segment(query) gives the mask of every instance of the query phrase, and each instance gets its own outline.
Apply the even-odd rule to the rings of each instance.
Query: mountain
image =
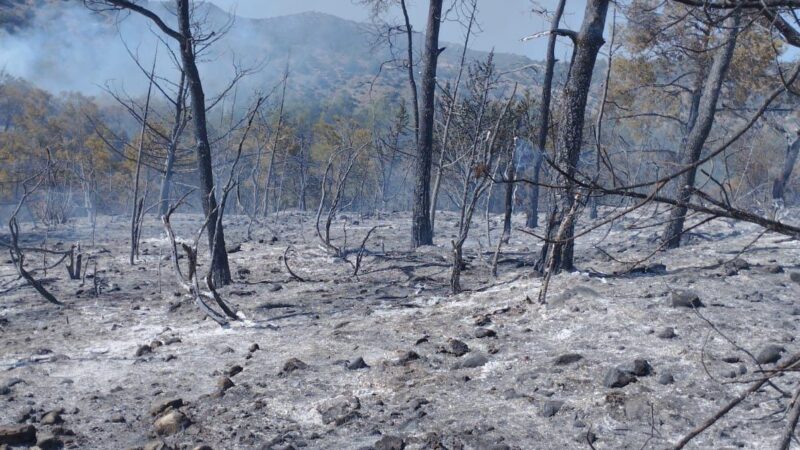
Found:
[[[391,49],[378,39],[374,25],[354,22],[330,15],[313,12],[263,19],[233,17],[213,4],[203,3],[196,6],[195,17],[206,30],[224,30],[202,59],[200,69],[210,96],[223,89],[232,76],[234,64],[240,67],[258,67],[258,71],[244,79],[243,88],[270,91],[279,83],[288,60],[290,73],[288,94],[296,101],[359,103],[382,97],[391,99],[408,94],[407,70],[397,64],[386,64],[394,55],[406,56],[405,38],[399,36]],[[145,67],[151,64],[158,31],[145,19],[136,14],[90,13],[81,2],[58,0],[0,0],[0,66],[13,75],[23,77],[51,91],[76,90],[96,94],[105,83],[134,93],[143,89],[147,79],[132,62],[129,53],[137,54]],[[537,71],[541,64],[519,55],[496,53],[494,59],[498,72],[505,72],[506,89],[518,81],[521,89],[539,86],[542,69]],[[440,80],[452,80],[456,75],[462,49],[461,44],[441,43],[445,49],[440,57],[438,73]],[[170,24],[176,21],[169,3],[139,2],[156,11]],[[174,68],[162,46],[159,54],[158,73],[174,77]],[[488,53],[468,49],[467,60],[486,60]],[[415,54],[419,55],[423,35],[414,34]],[[560,63],[558,72],[563,73],[564,67]]]

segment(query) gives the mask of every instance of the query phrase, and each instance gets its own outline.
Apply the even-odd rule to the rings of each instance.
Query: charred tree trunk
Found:
[[[505,175],[506,180],[508,181],[504,195],[504,212],[503,233],[500,239],[501,243],[508,243],[511,235],[514,192],[516,186],[515,182],[516,176],[516,163],[515,159],[516,141],[516,137],[509,157],[510,158]]]
[[[773,200],[783,200],[784,198],[786,184],[787,184],[792,173],[793,169],[798,157],[798,153],[800,153],[800,135],[787,148],[787,152],[785,157],[783,169],[780,176],[775,179],[773,184],[772,193]]]
[[[196,143],[196,151],[201,198],[204,213],[208,219],[208,237],[209,247],[213,255],[212,266],[212,278],[215,285],[219,286],[231,283],[231,277],[222,224],[218,219],[220,213],[214,192],[215,187],[210,144],[208,136],[206,114],[205,97],[198,69],[196,65],[189,10],[190,10],[189,0],[177,0],[179,26],[181,38],[180,47],[182,62],[188,84],[188,89],[191,99],[192,121]]]
[[[186,123],[184,118],[185,106],[185,74],[182,72],[175,102],[175,120],[171,134],[164,167],[164,173],[160,188],[159,199],[160,203],[159,208],[159,216],[165,215],[169,208],[169,201],[171,193],[171,186],[177,149],[180,138]]]
[[[558,201],[560,205],[559,224],[565,220],[568,213],[574,209],[573,204],[576,200],[577,187],[573,179],[576,173],[582,147],[586,105],[597,56],[604,43],[603,35],[609,0],[588,0],[586,6],[582,28],[575,38],[575,47],[570,75],[565,86],[563,96],[564,106],[556,141],[557,158],[556,163],[560,169],[557,184],[567,186],[559,195]],[[554,243],[552,251],[558,263],[553,269],[557,270],[571,270],[575,267],[573,262],[574,246],[574,221],[569,219],[564,228],[564,235],[560,242]]]
[[[418,152],[414,167],[415,179],[412,213],[412,247],[416,248],[422,245],[433,245],[433,236],[430,217],[430,192],[433,145],[434,113],[437,62],[440,51],[438,45],[443,0],[430,0],[423,61],[421,100],[419,123],[419,135],[417,148]]]
[[[535,229],[538,225],[539,201],[539,183],[541,168],[544,157],[549,127],[551,95],[555,63],[555,48],[557,36],[556,30],[558,29],[565,5],[566,0],[559,0],[556,10],[551,23],[546,60],[545,74],[542,87],[542,95],[539,107],[537,130],[536,153],[533,170],[529,207],[527,217],[526,226]]]
[[[677,200],[679,205],[685,204],[690,201],[694,187],[697,170],[696,164],[699,160],[704,146],[714,121],[718,98],[734,52],[740,19],[740,12],[737,11],[723,23],[726,30],[723,44],[716,51],[697,109],[697,117],[686,141],[686,147],[681,162],[684,167],[690,167],[686,172],[677,177],[678,185],[678,193]],[[686,206],[676,206],[672,210],[664,231],[662,238],[665,248],[679,248],[687,211]]]

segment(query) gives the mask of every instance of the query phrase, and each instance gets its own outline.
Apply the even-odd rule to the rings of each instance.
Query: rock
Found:
[[[562,407],[564,405],[564,401],[558,400],[546,400],[543,405],[541,411],[542,416],[547,417],[551,417],[555,416]]]
[[[157,416],[166,411],[172,409],[177,409],[183,406],[185,404],[181,398],[171,398],[169,399],[163,400],[153,403],[149,411],[151,416]]]
[[[406,365],[412,361],[420,359],[420,355],[413,351],[403,351],[400,355],[396,363],[398,365]]]
[[[667,273],[667,269],[665,265],[660,263],[654,263],[643,266],[636,267],[628,272],[631,274],[646,274],[648,275],[657,274],[659,275]]]
[[[250,345],[249,349],[248,349],[250,353],[253,353],[260,349],[259,345],[256,343],[254,343]]]
[[[203,445],[199,445],[193,448],[193,450],[213,450],[213,448],[212,447],[208,445],[202,444]]]
[[[496,337],[497,333],[493,330],[485,328],[478,328],[475,332],[475,337],[480,339],[481,338]]]
[[[401,438],[396,436],[384,435],[381,439],[377,441],[374,445],[375,450],[404,450],[405,446],[405,441]]]
[[[450,338],[445,345],[439,347],[439,352],[444,353],[452,354],[458,357],[460,357],[464,355],[470,351],[469,347],[465,343],[461,341],[456,339]]]
[[[146,444],[141,450],[173,450],[175,449],[162,441],[157,440],[155,441],[151,441]]]
[[[37,447],[42,450],[58,450],[63,448],[64,444],[62,440],[55,436],[51,435],[45,435],[37,439],[36,444]]]
[[[316,409],[321,416],[322,422],[327,425],[332,424],[339,426],[358,416],[358,411],[361,407],[359,397],[351,396],[339,396],[322,402]]]
[[[579,361],[583,359],[582,355],[575,353],[567,353],[559,356],[554,360],[554,365],[566,365],[574,363]]]
[[[798,284],[800,284],[800,272],[792,272],[790,275],[790,280]]]
[[[54,410],[45,414],[42,418],[40,422],[44,425],[54,425],[63,423],[64,421],[60,414],[62,414],[61,410]]]
[[[637,378],[628,372],[615,367],[608,370],[605,376],[603,381],[603,385],[608,388],[620,388],[624,387],[633,382],[637,381]]]
[[[771,364],[775,363],[780,360],[782,353],[786,351],[784,347],[777,345],[772,344],[768,345],[758,352],[756,359],[759,364]]]
[[[346,365],[346,369],[349,370],[355,370],[366,369],[370,367],[364,360],[362,357],[359,357],[354,360]]]
[[[475,354],[466,358],[458,364],[457,364],[455,368],[473,368],[480,367],[484,365],[488,362],[488,359],[484,356],[480,354]]]
[[[154,428],[157,434],[162,435],[171,435],[180,432],[191,424],[188,418],[181,412],[177,410],[173,410],[162,416],[154,422]]]
[[[793,316],[800,316],[800,307],[794,307],[790,314]]]
[[[152,353],[153,349],[148,345],[142,345],[137,348],[137,349],[135,353],[135,357],[141,357],[147,354]]]
[[[13,445],[32,445],[36,443],[36,428],[31,425],[4,425],[0,427],[0,444]]]
[[[704,305],[699,298],[697,294],[692,291],[681,290],[671,291],[670,298],[670,305],[673,307],[679,307],[696,308],[703,307]]]
[[[674,383],[674,378],[672,374],[668,372],[665,372],[660,375],[657,381],[659,384],[664,385],[670,385]]]
[[[224,392],[231,388],[235,386],[231,379],[226,376],[223,376],[218,379],[216,384],[218,392]]]
[[[125,417],[119,414],[116,414],[111,416],[110,421],[112,423],[124,423],[126,422]]]
[[[267,293],[268,292],[275,292],[280,291],[283,287],[282,285],[274,283],[271,283],[266,286]]]
[[[677,336],[673,327],[666,327],[657,333],[657,337],[663,339],[672,339],[676,337],[678,337]]]
[[[302,370],[307,369],[308,365],[302,361],[296,358],[291,358],[285,362],[283,367],[278,375],[281,376],[285,376],[297,370]]]
[[[229,255],[230,254],[241,252],[242,248],[242,246],[239,242],[238,244],[236,244],[227,248],[226,251]]]
[[[765,270],[767,273],[774,274],[784,273],[784,269],[782,266],[776,264],[765,266]]]
[[[641,377],[648,376],[652,374],[652,367],[647,360],[643,359],[636,359],[631,363],[627,364],[619,368],[635,376]]]
[[[750,269],[750,265],[747,261],[742,258],[736,258],[728,262],[724,266],[727,271],[729,275],[734,275],[741,271]]]
[[[226,374],[230,377],[232,377],[242,372],[243,368],[239,365],[232,365],[226,372]]]

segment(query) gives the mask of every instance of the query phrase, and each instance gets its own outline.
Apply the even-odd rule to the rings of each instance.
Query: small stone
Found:
[[[703,307],[704,305],[697,294],[691,291],[678,290],[676,291],[672,291],[670,295],[670,303],[672,307],[679,307],[696,308]]]
[[[405,446],[405,441],[401,438],[396,436],[384,435],[381,439],[377,441],[374,445],[375,450],[404,450]]]
[[[555,416],[562,407],[564,405],[564,401],[558,400],[546,400],[543,405],[541,412],[543,417],[551,417]]]
[[[668,372],[666,372],[661,374],[657,380],[659,384],[664,385],[669,385],[674,383],[674,378],[672,374]]]
[[[216,384],[217,386],[218,392],[224,392],[231,388],[235,386],[231,379],[226,376],[223,376],[218,379]]]
[[[176,450],[164,442],[160,440],[150,441],[150,442],[146,443],[142,450]]]
[[[124,423],[126,422],[125,417],[119,414],[114,414],[116,415],[112,415],[110,419],[110,422],[115,423]]]
[[[790,275],[790,280],[798,284],[800,284],[800,272],[792,272]]]
[[[190,425],[191,423],[187,417],[182,412],[174,410],[164,415],[155,421],[154,426],[156,433],[160,435],[171,435],[179,432]]]
[[[151,416],[157,416],[166,411],[172,409],[177,409],[183,406],[185,404],[181,398],[172,398],[168,399],[154,402],[149,411]]]
[[[635,359],[633,363],[620,367],[624,370],[635,376],[642,377],[651,375],[653,370],[652,367],[648,361],[644,359]]]
[[[202,444],[203,445],[199,445],[193,448],[193,450],[213,450],[213,448],[212,447],[208,445]]]
[[[620,388],[624,387],[633,382],[637,381],[637,378],[628,372],[615,367],[608,370],[604,378],[603,385],[608,388]]]
[[[676,337],[677,336],[673,327],[667,327],[658,332],[657,337],[661,338],[662,339],[672,339]]]
[[[232,365],[226,372],[226,374],[230,377],[232,377],[242,372],[243,368],[239,365]]]
[[[142,345],[137,348],[137,349],[135,353],[135,357],[141,357],[147,354],[152,353],[153,349],[148,345]]]
[[[487,328],[478,328],[475,332],[475,337],[480,339],[481,338],[496,337],[496,334],[497,335],[495,331]]]
[[[458,357],[462,356],[469,352],[470,350],[466,343],[456,339],[450,338],[445,345],[439,347],[439,352],[444,353],[452,354]]]
[[[412,361],[420,359],[420,355],[413,351],[403,351],[400,355],[396,363],[398,365],[406,365]]]
[[[735,258],[725,264],[725,268],[730,271],[734,271],[736,272],[750,269],[750,265],[747,261],[742,258]]]
[[[346,365],[347,370],[355,370],[366,369],[370,367],[364,360],[362,357],[359,357],[354,360]]]
[[[779,361],[782,353],[786,351],[784,347],[777,345],[772,344],[765,347],[756,355],[756,359],[759,364],[771,364],[775,363]]]
[[[464,359],[461,363],[457,365],[457,368],[473,368],[480,367],[484,365],[488,362],[488,359],[484,356],[480,354],[474,354]]]
[[[278,375],[281,376],[285,376],[297,370],[302,370],[307,369],[308,365],[302,361],[296,358],[291,358],[285,362],[283,367]]]
[[[796,306],[797,307],[794,307],[790,314],[793,316],[800,316],[800,307]]]
[[[42,450],[56,450],[63,449],[64,445],[63,441],[57,437],[52,435],[45,435],[38,438],[36,442],[37,447]]]
[[[0,427],[0,444],[11,445],[32,445],[36,443],[36,428],[32,425],[5,425]]]
[[[253,353],[260,349],[259,345],[256,343],[254,343],[250,345],[249,350],[250,353]]]
[[[559,356],[554,360],[554,365],[566,365],[574,363],[579,361],[583,359],[582,355],[575,353],[567,353]]]
[[[44,415],[41,420],[41,424],[46,425],[53,425],[60,424],[64,422],[63,418],[61,416],[61,410],[53,410]]]
[[[765,266],[765,270],[767,273],[774,274],[784,273],[784,269],[782,266],[776,264]]]

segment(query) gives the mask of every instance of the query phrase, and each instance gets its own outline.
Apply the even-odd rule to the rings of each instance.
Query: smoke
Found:
[[[88,10],[81,2],[60,2],[36,8],[24,27],[0,27],[0,69],[13,76],[26,79],[41,88],[54,92],[76,91],[88,95],[100,95],[106,86],[136,95],[144,91],[148,81],[129,53],[134,54],[148,71],[157,52],[156,74],[176,81],[178,73],[164,43],[158,40],[164,35],[145,18],[129,13],[99,13]],[[213,95],[216,90],[223,89],[234,75],[230,45],[217,45],[205,54],[199,65],[207,92]],[[202,13],[210,32],[229,20],[223,11],[211,7]],[[150,2],[146,6],[158,12],[168,24],[175,26],[176,18],[162,3]],[[164,38],[175,49],[175,44]]]

